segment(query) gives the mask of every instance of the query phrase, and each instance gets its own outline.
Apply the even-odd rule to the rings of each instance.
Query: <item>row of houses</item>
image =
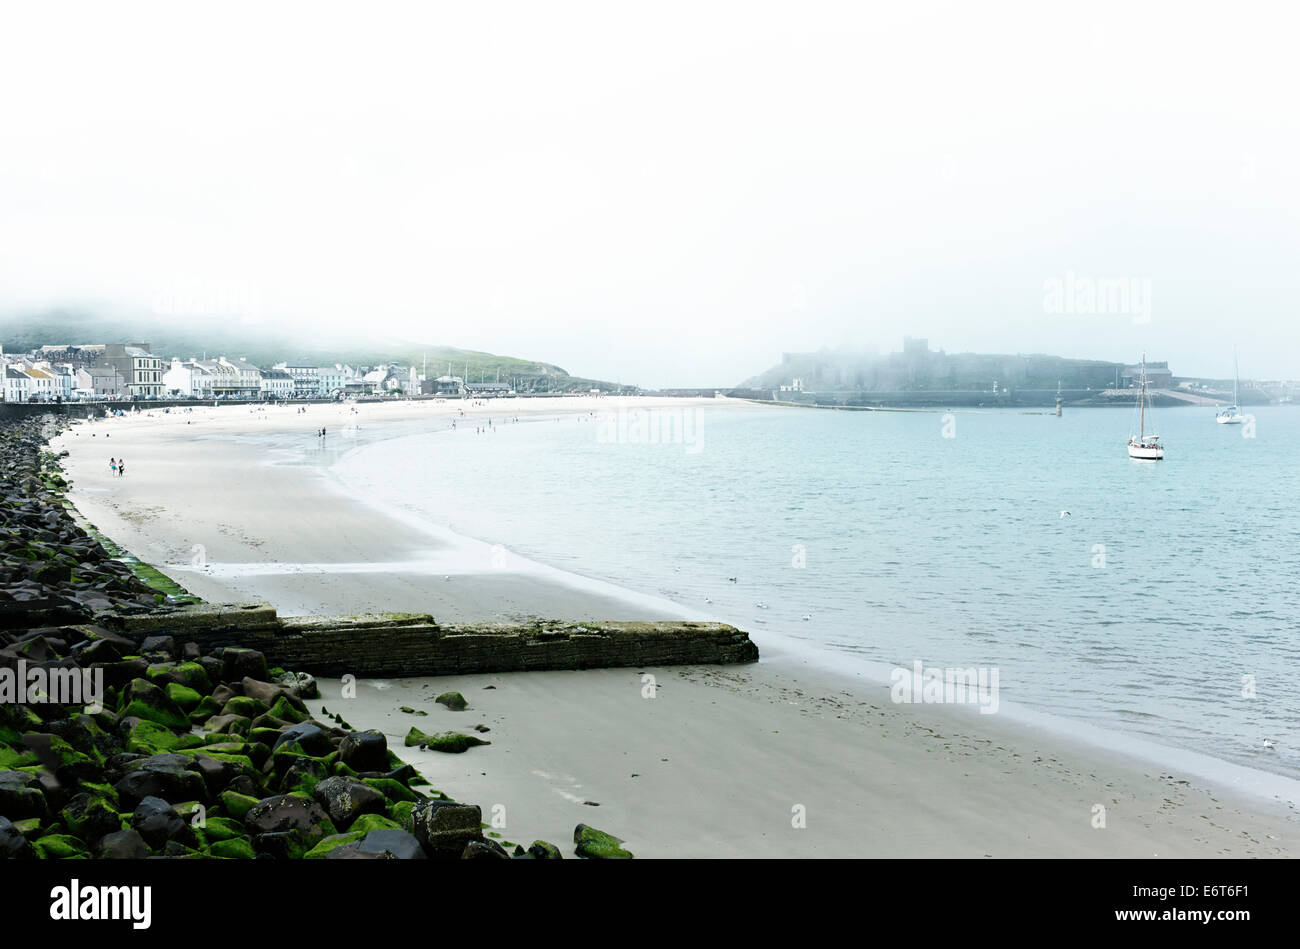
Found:
[[[16,356],[0,355],[4,372],[3,400],[12,402],[179,398],[255,400],[302,398],[339,398],[352,396],[397,394],[412,395],[432,390],[414,368],[393,364],[375,367],[321,366],[282,362],[263,369],[241,358],[185,359],[174,357],[167,361],[153,354],[148,343],[114,344],[50,345]],[[468,386],[455,390],[464,394]]]
[[[17,402],[40,401],[69,401],[91,398],[159,397],[162,393],[163,362],[150,353],[147,344],[96,344],[84,346],[44,346],[34,352],[15,357],[0,355],[4,365],[4,400]]]

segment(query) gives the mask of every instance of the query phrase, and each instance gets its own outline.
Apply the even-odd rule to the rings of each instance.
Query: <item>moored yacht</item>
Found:
[[[1243,424],[1245,417],[1238,406],[1239,395],[1238,391],[1239,385],[1239,372],[1236,353],[1234,348],[1234,375],[1233,404],[1219,412],[1216,416],[1216,422],[1220,424]]]
[[[1129,458],[1137,460],[1161,460],[1164,456],[1164,447],[1160,444],[1158,434],[1145,434],[1146,395],[1145,354],[1143,354],[1141,379],[1137,404],[1139,423],[1137,435],[1130,437],[1128,444]]]

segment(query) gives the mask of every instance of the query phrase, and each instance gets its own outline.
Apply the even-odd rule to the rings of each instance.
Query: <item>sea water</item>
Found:
[[[593,399],[592,414],[511,422],[509,401],[487,431],[482,420],[462,419],[455,434],[442,422],[403,426],[338,458],[332,471],[348,489],[418,512],[431,521],[545,564],[690,606],[751,631],[756,641],[795,642],[834,661],[868,660],[880,668],[996,668],[1004,701],[1283,775],[1300,776],[1300,640],[1296,588],[1300,581],[1300,410],[1258,407],[1248,427],[1217,425],[1211,409],[1163,409],[1157,419],[1167,458],[1159,463],[1131,461],[1125,450],[1132,412],[1125,409],[1068,409],[1063,416],[1006,411],[870,412],[725,405],[660,410],[660,418],[620,416]]]

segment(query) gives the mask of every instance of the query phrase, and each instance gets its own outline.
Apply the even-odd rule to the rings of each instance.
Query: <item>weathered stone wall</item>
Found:
[[[197,643],[204,651],[221,645],[258,649],[271,664],[330,677],[348,674],[364,677],[430,676],[511,671],[696,664],[727,664],[757,661],[758,649],[745,633],[727,624],[696,622],[542,622],[531,624],[439,624],[428,614],[374,614],[352,617],[279,617],[267,603],[194,607],[132,615],[104,615],[96,621],[131,636],[170,635]]]

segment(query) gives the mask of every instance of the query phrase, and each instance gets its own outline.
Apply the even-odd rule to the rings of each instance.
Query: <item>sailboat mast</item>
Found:
[[[1145,354],[1143,354],[1142,362],[1140,392],[1140,431],[1139,440],[1141,441],[1144,437],[1144,421],[1145,399]]]
[[[1239,396],[1238,392],[1239,382],[1239,370],[1237,353],[1234,347],[1234,397],[1233,402],[1234,406],[1239,405]]]

